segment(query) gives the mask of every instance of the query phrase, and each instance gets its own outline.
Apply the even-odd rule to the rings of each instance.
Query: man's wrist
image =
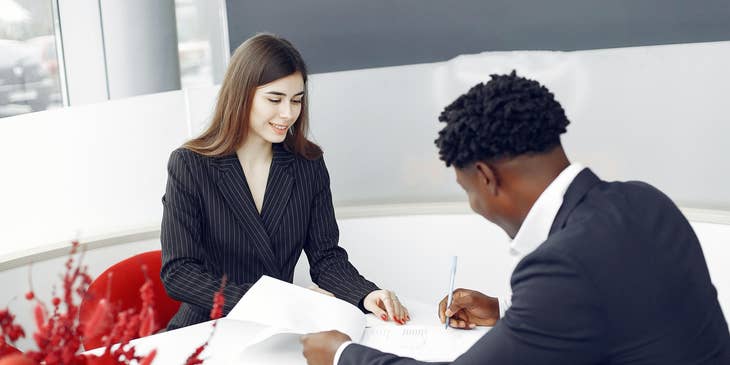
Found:
[[[504,297],[497,297],[498,311],[499,315],[499,319],[503,318],[507,309],[508,309],[511,304],[511,296],[510,298]]]
[[[342,343],[336,352],[334,356],[333,363],[333,365],[337,365],[339,362],[340,357],[345,348],[353,342],[351,341],[347,341],[343,343]]]

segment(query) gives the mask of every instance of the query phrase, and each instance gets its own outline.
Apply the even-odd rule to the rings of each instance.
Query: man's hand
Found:
[[[350,336],[335,330],[309,334],[301,336],[300,341],[303,345],[303,354],[309,365],[333,365],[334,357],[341,344],[347,341],[351,341]]]
[[[439,304],[439,316],[441,323],[445,323],[446,317],[451,316],[449,326],[457,328],[473,328],[477,326],[493,326],[499,318],[499,304],[496,298],[490,297],[476,291],[465,289],[456,289],[454,292],[451,306],[447,309],[447,304],[448,296],[444,297]]]
[[[364,298],[363,305],[367,310],[371,312],[377,317],[385,321],[391,319],[398,324],[402,325],[411,319],[407,309],[400,301],[394,291],[380,289],[371,292]]]

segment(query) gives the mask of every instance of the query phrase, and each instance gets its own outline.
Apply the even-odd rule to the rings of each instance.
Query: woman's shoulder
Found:
[[[206,156],[204,156],[187,148],[183,147],[179,147],[171,152],[169,160],[171,164],[174,163],[184,163],[189,164],[197,162]]]
[[[322,155],[315,158],[308,158],[292,151],[282,143],[273,144],[274,160],[279,163],[288,164],[290,163],[300,168],[311,169],[323,166],[323,159]]]
[[[321,156],[311,159],[299,155],[293,154],[292,158],[293,160],[293,164],[297,166],[302,169],[317,172],[322,172],[327,170],[325,164],[323,156]]]
[[[169,165],[174,166],[186,166],[194,170],[206,171],[210,168],[218,166],[226,167],[238,161],[235,154],[223,156],[207,156],[184,147],[180,147],[172,151],[169,160]]]

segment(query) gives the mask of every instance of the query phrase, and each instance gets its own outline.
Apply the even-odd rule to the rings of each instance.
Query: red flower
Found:
[[[155,321],[153,282],[148,278],[139,290],[143,305],[137,314],[133,308],[117,312],[107,298],[100,300],[91,318],[84,324],[78,322],[80,299],[78,304],[76,299],[84,298],[92,279],[87,273],[87,268],[81,264],[83,251],[77,263],[73,258],[80,244],[74,240],[68,260],[64,264],[66,271],[63,277],[63,295],[52,297],[52,310],[50,314],[43,302],[38,299],[32,289],[24,297],[29,301],[35,301],[34,316],[37,328],[33,338],[38,348],[38,351],[29,351],[22,355],[10,355],[1,358],[0,365],[36,365],[42,363],[49,365],[109,365],[128,364],[135,362],[141,365],[150,365],[158,353],[154,350],[145,356],[137,355],[134,346],[128,344],[133,338],[148,336],[161,328]],[[23,328],[14,323],[15,317],[7,308],[0,310],[0,355],[4,355],[15,349],[10,345],[25,335]],[[94,337],[105,333],[105,350],[101,356],[79,354],[82,336]],[[223,295],[226,279],[224,275],[220,289],[214,296],[210,319],[217,319],[222,316],[225,299]],[[214,333],[217,322],[214,322],[210,337],[187,358],[186,365],[201,364],[199,356],[207,346]],[[147,268],[143,266],[142,270],[146,273]]]
[[[210,315],[212,319],[216,320],[213,324],[213,329],[210,334],[208,339],[191,354],[186,361],[185,365],[193,365],[200,364],[204,361],[198,357],[208,345],[214,334],[217,326],[217,321],[222,315],[223,308],[225,303],[225,299],[223,293],[228,278],[224,275],[222,279],[220,289],[214,295],[214,303]]]
[[[105,297],[98,302],[93,314],[84,325],[84,336],[89,337],[95,337],[100,334],[109,332],[113,323],[113,315],[111,306],[109,302]]]

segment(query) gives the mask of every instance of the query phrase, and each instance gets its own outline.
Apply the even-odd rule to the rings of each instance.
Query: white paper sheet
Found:
[[[463,330],[450,328],[445,330],[442,326],[416,326],[409,325],[398,327],[385,326],[366,328],[362,340],[358,343],[386,352],[405,357],[410,357],[422,361],[453,361],[467,350],[487,332],[489,328],[483,327],[470,330]]]
[[[225,318],[260,323],[274,328],[273,333],[282,332],[303,334],[330,330],[335,329],[348,335],[354,339],[361,339],[365,324],[365,316],[358,308],[342,300],[266,276],[262,276],[247,292]]]
[[[306,360],[302,353],[302,346],[299,339],[300,334],[284,333],[279,333],[270,337],[263,341],[249,347],[239,353],[237,358],[232,358],[229,364],[261,365],[280,364],[295,365],[299,364],[306,365]]]

